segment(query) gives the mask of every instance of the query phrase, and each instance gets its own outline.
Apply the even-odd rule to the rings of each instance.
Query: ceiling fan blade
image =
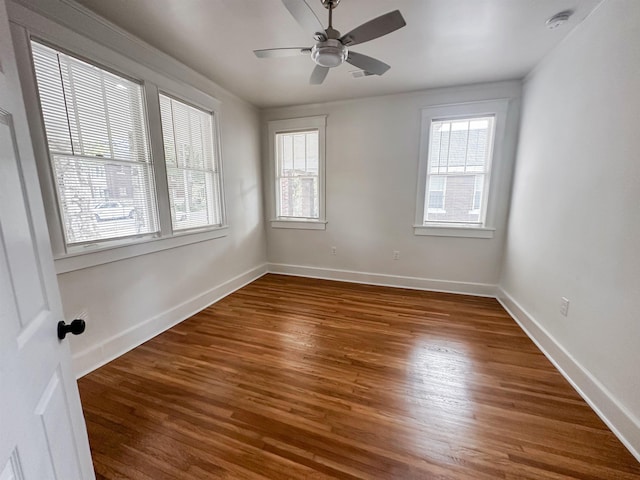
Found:
[[[311,49],[306,47],[292,47],[290,48],[276,48],[268,49],[254,50],[254,54],[259,58],[266,58],[285,57],[303,55],[311,53]]]
[[[386,71],[390,69],[390,66],[381,61],[371,57],[351,51],[349,51],[346,61],[351,64],[367,72],[378,75],[383,75]]]
[[[311,33],[321,32],[321,33],[325,31],[324,27],[311,8],[304,0],[282,0],[283,4],[298,23],[307,31]]]
[[[329,71],[329,67],[323,67],[317,64],[314,69],[310,78],[310,84],[314,85],[318,85],[322,84],[327,75]]]
[[[405,26],[406,23],[399,10],[395,10],[367,22],[354,29],[341,37],[340,40],[345,46],[351,46],[363,43],[385,35]]]

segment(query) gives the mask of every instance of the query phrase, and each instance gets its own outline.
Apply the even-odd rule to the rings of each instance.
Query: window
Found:
[[[481,197],[482,187],[489,177],[489,169],[493,142],[494,116],[485,117],[467,118],[448,120],[433,120],[431,123],[428,159],[426,208],[425,209],[424,224],[435,223],[446,223],[479,225],[483,223],[484,204]]]
[[[56,269],[60,273],[225,236],[226,232],[218,118],[219,102],[208,95],[130,61],[116,52],[94,45],[70,45],[86,56],[99,55],[100,63],[79,58],[40,39],[17,46],[18,55],[32,60],[20,62],[21,73],[34,82],[25,82],[25,88],[36,87],[27,94],[37,95],[40,108],[28,108]],[[64,45],[71,41],[64,36],[51,33],[57,43]],[[122,68],[128,75],[112,70],[101,63]]]
[[[498,123],[500,126],[500,140],[503,135],[503,126],[506,113],[507,101],[499,100],[466,104],[434,107],[423,110],[421,152],[415,233],[421,235],[467,236],[489,238],[493,235],[493,229],[488,227],[491,172],[493,165]]]
[[[158,226],[153,171],[146,126],[142,86],[138,83],[55,50],[37,42],[32,42],[33,59],[54,181],[66,245],[70,246],[158,232]]]
[[[276,142],[278,206],[277,218],[294,218],[315,219],[319,218],[319,203],[318,186],[319,182],[318,131],[314,131],[280,133],[276,134]]]
[[[273,206],[275,218],[272,222],[272,226],[282,228],[324,228],[324,132],[326,121],[325,117],[310,117],[297,119],[269,122],[269,130],[273,160],[275,191]]]
[[[223,213],[220,175],[218,163],[218,153],[215,148],[214,136],[216,132],[213,114],[187,104],[160,93],[160,107],[172,226],[174,231],[223,225]]]

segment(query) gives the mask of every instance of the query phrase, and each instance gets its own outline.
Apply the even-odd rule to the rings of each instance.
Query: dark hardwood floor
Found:
[[[494,299],[268,275],[80,380],[79,385],[98,479],[160,480],[165,479],[555,479],[640,479],[640,466]]]

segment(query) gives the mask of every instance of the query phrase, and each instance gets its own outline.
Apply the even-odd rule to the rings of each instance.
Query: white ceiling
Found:
[[[395,9],[400,9],[408,25],[384,37],[353,47],[354,51],[378,58],[393,67],[383,76],[353,78],[351,74],[356,68],[346,63],[331,70],[324,84],[317,86],[308,85],[308,79],[315,64],[307,56],[258,60],[253,53],[254,49],[313,45],[312,32],[305,32],[291,16],[279,0],[77,0],[83,5],[162,51],[174,57],[239,96],[260,107],[265,107],[311,103],[424,89],[437,87],[522,78],[558,43],[599,4],[602,0],[343,0],[334,12],[334,27],[344,33],[366,21]],[[546,29],[545,22],[550,16],[567,8],[577,11],[569,23],[555,30]],[[326,26],[327,12],[319,0],[306,0]]]

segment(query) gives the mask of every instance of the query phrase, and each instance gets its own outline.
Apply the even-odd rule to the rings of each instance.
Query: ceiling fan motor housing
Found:
[[[348,53],[348,49],[338,39],[330,39],[318,43],[312,47],[311,54],[312,60],[318,65],[329,68],[339,66],[347,59]]]
[[[340,2],[340,0],[321,0],[324,7],[328,9],[332,9],[336,7],[337,7]]]

